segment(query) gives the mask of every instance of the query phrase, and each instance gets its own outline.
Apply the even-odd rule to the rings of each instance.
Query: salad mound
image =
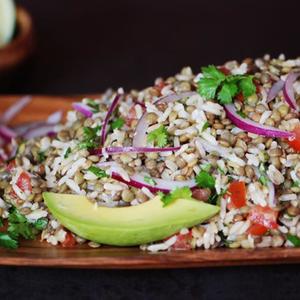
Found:
[[[194,199],[219,207],[220,212],[202,223],[188,228],[182,228],[166,239],[149,244],[141,245],[141,249],[150,251],[226,247],[232,248],[295,247],[300,246],[300,168],[299,160],[300,142],[299,101],[300,90],[299,73],[300,59],[288,60],[282,55],[275,59],[267,55],[256,60],[246,59],[241,63],[230,61],[221,66],[208,65],[195,75],[189,67],[184,68],[180,73],[166,79],[156,78],[154,85],[143,90],[126,93],[121,88],[116,91],[109,90],[98,99],[85,98],[80,102],[75,102],[62,123],[62,112],[53,113],[46,121],[10,127],[9,122],[22,108],[29,104],[30,97],[23,98],[4,113],[0,120],[1,151],[0,192],[0,213],[4,229],[0,234],[0,245],[9,248],[17,248],[19,238],[34,239],[41,233],[41,239],[55,246],[73,247],[86,242],[92,247],[100,246],[93,239],[87,240],[64,227],[50,212],[41,195],[45,192],[86,196],[96,207],[125,207],[136,206],[160,196],[162,207],[174,206],[177,199]]]

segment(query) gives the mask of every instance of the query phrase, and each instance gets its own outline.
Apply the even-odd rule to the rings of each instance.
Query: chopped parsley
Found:
[[[164,194],[161,192],[158,193],[161,198],[161,200],[163,203],[163,207],[164,207],[174,202],[175,200],[180,199],[192,199],[192,193],[189,187],[183,187],[181,188],[177,188],[172,191],[168,194]]]
[[[86,98],[85,100],[87,105],[91,107],[92,109],[93,107],[93,112],[96,113],[94,112],[99,112],[99,104],[93,100],[89,98]]]
[[[299,237],[294,235],[288,234],[287,236],[287,240],[291,242],[295,247],[300,247],[300,239]]]
[[[94,128],[86,127],[83,128],[84,136],[83,140],[79,143],[79,148],[82,149],[92,149],[96,147],[97,145],[97,143],[95,141],[101,128],[101,126],[98,126]]]
[[[237,94],[241,92],[245,98],[250,96],[256,92],[256,88],[253,82],[253,76],[249,75],[229,75],[227,76],[220,71],[213,65],[209,65],[208,67],[202,67],[203,78],[200,79],[198,85],[198,91],[200,95],[207,99],[213,99],[218,100],[222,104],[227,104],[232,103],[233,99]]]
[[[64,155],[64,158],[67,159],[71,153],[72,152],[70,147],[68,147]]]
[[[259,181],[262,185],[266,186],[268,182],[268,180],[266,176],[264,175],[263,175],[259,177]]]
[[[208,121],[206,121],[203,126],[201,130],[201,132],[204,132],[208,127],[209,129],[209,125],[210,125]]]
[[[33,223],[31,223],[14,207],[10,209],[8,219],[8,225],[7,232],[0,232],[0,246],[7,248],[14,249],[18,248],[18,239],[21,237],[27,239],[34,239],[37,233],[42,230],[46,228],[48,222],[46,218],[42,218]]]
[[[111,128],[112,130],[117,129],[118,129],[122,128],[125,123],[125,120],[122,118],[118,118],[114,120],[111,124]]]
[[[221,239],[222,246],[223,244],[225,247],[229,247],[229,245],[233,242],[229,240],[225,237],[225,236],[223,232],[224,231],[220,231],[219,230],[218,235]]]
[[[104,178],[108,177],[107,172],[106,174],[105,170],[103,170],[95,166],[92,166],[88,168],[88,171],[92,172],[93,174],[97,176],[97,178]]]
[[[46,159],[45,152],[41,151],[39,151],[38,154],[38,162],[40,163],[44,161]]]
[[[212,165],[210,163],[206,163],[206,164],[201,165],[201,169],[207,172],[209,172],[211,169]]]
[[[213,176],[206,171],[205,170],[201,170],[198,174],[195,179],[198,186],[202,188],[206,188],[213,189],[215,188],[215,180]]]
[[[157,184],[155,180],[149,176],[145,176],[144,179],[144,181],[150,185],[155,186]]]
[[[155,145],[159,147],[163,147],[167,145],[168,139],[168,133],[166,128],[164,127],[166,126],[161,125],[160,127],[150,132],[147,137],[147,141],[150,142],[154,142]]]
[[[220,194],[217,194],[216,192],[212,194],[209,198],[207,202],[210,204],[215,205],[221,206],[220,205],[220,201],[222,197],[226,194],[227,190],[225,189],[221,189],[221,190]]]
[[[292,187],[300,187],[300,181],[298,180],[296,181],[294,181],[291,186]]]

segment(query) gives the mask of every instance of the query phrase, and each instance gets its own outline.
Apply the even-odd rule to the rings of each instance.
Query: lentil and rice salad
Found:
[[[85,240],[63,227],[49,211],[43,200],[42,192],[84,195],[96,205],[114,207],[139,205],[154,198],[158,192],[163,200],[175,190],[189,188],[194,199],[219,206],[220,212],[209,220],[192,228],[182,228],[180,232],[162,241],[140,246],[142,250],[152,251],[226,247],[233,248],[300,247],[300,128],[298,99],[300,99],[300,59],[286,60],[284,54],[275,59],[266,55],[256,60],[246,59],[241,63],[230,61],[219,67],[211,66],[202,69],[202,73],[194,74],[190,67],[183,68],[180,73],[166,79],[158,78],[152,86],[140,91],[133,90],[126,95],[122,89],[115,91],[109,90],[99,99],[85,99],[73,105],[73,110],[68,111],[65,124],[61,122],[61,111],[51,115],[47,121],[19,126],[12,128],[6,124],[31,100],[25,97],[3,114],[0,120],[1,149],[0,190],[0,213],[2,226],[7,229],[1,231],[0,246],[14,248],[18,247],[18,238],[39,238],[55,246],[73,247],[77,244],[87,243],[91,247],[100,247],[97,243]]]

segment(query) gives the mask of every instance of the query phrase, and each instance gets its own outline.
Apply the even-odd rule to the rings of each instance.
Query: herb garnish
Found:
[[[103,170],[95,166],[92,166],[88,168],[88,171],[92,172],[95,175],[99,178],[103,178],[108,177],[107,172],[106,174],[105,170]]]
[[[111,128],[112,130],[117,129],[118,129],[122,128],[125,123],[125,120],[122,118],[118,118],[114,120],[111,124]]]
[[[64,158],[67,159],[71,153],[72,152],[70,147],[68,147],[64,155]]]
[[[201,132],[204,132],[208,127],[209,129],[209,125],[210,125],[208,121],[206,121],[203,126],[201,130]]]
[[[92,109],[93,107],[93,112],[96,113],[94,112],[99,112],[99,104],[97,103],[93,100],[89,98],[86,98],[85,100],[87,105],[91,107]]]
[[[200,79],[198,85],[198,91],[200,95],[207,99],[213,99],[218,100],[222,104],[227,104],[231,103],[236,95],[241,92],[245,98],[250,96],[256,92],[256,88],[253,82],[253,75],[229,75],[227,76],[224,74],[213,65],[209,65],[208,67],[202,67],[203,78]]]
[[[198,186],[202,188],[206,188],[213,189],[215,188],[215,181],[214,177],[205,170],[201,170],[198,174],[195,179]]]
[[[20,236],[26,239],[34,239],[36,234],[40,231],[46,228],[48,222],[46,218],[41,218],[33,223],[28,222],[25,216],[22,215],[15,207],[10,209],[8,220],[8,225],[7,232],[0,232],[0,246],[7,248],[14,249],[18,248],[18,240]]]
[[[38,153],[38,157],[37,158],[39,163],[43,162],[46,158],[45,153],[46,152],[40,151]]]
[[[287,236],[287,240],[291,242],[295,247],[300,247],[300,238],[298,236],[289,234]]]
[[[95,140],[98,136],[98,132],[100,131],[101,127],[102,126],[98,126],[94,128],[86,127],[83,128],[84,135],[84,139],[79,143],[79,148],[82,149],[92,149],[96,147],[97,145],[95,141]]]
[[[147,137],[147,141],[149,142],[153,142],[159,147],[163,147],[167,144],[168,138],[168,133],[166,128],[164,127],[166,126],[161,125],[161,126],[154,130],[149,133]]]
[[[161,197],[161,201],[163,202],[163,207],[164,207],[174,202],[175,200],[180,199],[192,199],[192,193],[189,187],[183,187],[181,188],[177,188],[172,191],[168,194],[164,194],[161,192],[160,192],[157,194]]]

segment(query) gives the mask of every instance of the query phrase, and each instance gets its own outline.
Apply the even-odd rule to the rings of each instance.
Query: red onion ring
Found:
[[[93,113],[90,107],[87,105],[83,103],[79,102],[76,102],[72,104],[73,109],[79,112],[84,115],[84,116],[88,118],[92,117]]]
[[[56,125],[54,124],[47,124],[45,123],[30,129],[22,135],[24,139],[31,139],[39,137],[46,136],[56,131],[54,129]]]
[[[266,103],[268,103],[274,99],[283,88],[285,84],[286,83],[282,80],[278,80],[277,82],[273,84],[273,85],[269,91],[267,96],[267,100]]]
[[[0,125],[0,136],[3,140],[7,142],[11,142],[12,139],[17,137],[16,133],[11,129],[4,125]]]
[[[113,101],[107,113],[102,127],[101,136],[101,144],[104,145],[106,139],[107,133],[107,126],[110,118],[112,114],[116,108],[121,98],[122,94],[118,92],[117,92],[116,96],[115,96]]]
[[[20,99],[12,105],[4,112],[0,118],[0,123],[5,124],[9,123],[24,107],[28,105],[31,100],[31,97],[29,96],[25,96]]]
[[[227,114],[227,116],[232,122],[234,124],[239,128],[248,132],[259,135],[276,138],[289,138],[294,136],[295,135],[291,132],[280,130],[274,127],[268,126],[263,125],[255,122],[249,119],[245,119],[240,116],[237,112],[235,107],[234,104],[225,104],[224,107]]]
[[[161,192],[165,193],[169,193],[171,191],[176,188],[188,187],[192,189],[196,187],[196,184],[194,179],[186,181],[179,181],[165,180],[157,178],[151,178],[156,182],[155,186],[150,185],[144,181],[144,177],[142,175],[138,174],[131,176],[129,181],[126,181],[122,176],[115,172],[112,172],[112,178],[133,187],[140,189],[144,187],[148,188],[152,193]]]
[[[299,109],[297,105],[294,93],[293,84],[297,79],[300,75],[300,72],[295,72],[297,73],[292,72],[288,74],[288,75],[284,85],[283,92],[285,101],[288,103],[291,108],[297,111],[299,111]]]
[[[130,147],[109,147],[94,149],[90,151],[91,154],[96,155],[101,155],[104,153],[110,154],[110,155],[114,154],[131,153],[142,153],[161,152],[176,151],[180,149],[180,147],[168,147],[164,148],[152,147],[132,147],[128,146]]]

